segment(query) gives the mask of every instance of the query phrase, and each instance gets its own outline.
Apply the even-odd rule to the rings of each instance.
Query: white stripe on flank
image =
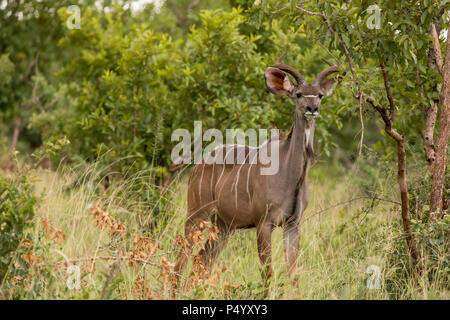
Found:
[[[222,192],[225,185],[227,181],[230,177],[231,176],[228,176],[225,181],[218,193],[217,198],[219,201],[221,193]],[[238,151],[238,147],[244,145],[240,145],[234,144],[232,149],[230,151],[236,149],[236,151]],[[234,166],[236,165],[236,161],[235,163],[234,158],[233,156],[233,169],[232,167],[231,171],[234,170]],[[228,151],[225,157],[226,158],[229,152],[229,151]],[[223,170],[225,169],[225,165],[224,163],[223,167],[224,165]],[[222,172],[223,174],[223,171]]]
[[[202,170],[201,177],[199,185],[199,199],[201,202],[201,189],[204,172],[205,164],[204,162],[203,165]]]
[[[251,202],[251,198],[249,190],[249,180],[250,172],[252,168],[253,162],[255,158],[258,154],[258,150],[257,149],[253,158],[250,162],[250,166],[248,170],[246,185],[246,190],[248,195],[249,201],[250,204]]]
[[[222,171],[216,184],[214,188],[214,191],[216,191],[217,184],[219,183],[221,179],[225,169],[225,162],[226,162],[225,160],[230,151],[231,151],[235,148],[234,147],[229,150],[228,151],[225,155],[224,159],[224,163],[221,165],[223,166]],[[217,198],[218,200],[218,197]]]
[[[250,154],[250,150],[249,152],[246,157],[245,156],[244,162],[239,168],[236,175],[235,180],[236,181],[234,185],[235,197],[235,204],[237,210],[237,187],[240,175],[240,171],[242,168],[242,167],[246,162],[246,161]]]
[[[236,183],[236,180],[240,179],[239,178],[239,173],[243,165],[246,164],[247,159],[250,153],[250,151],[245,158],[244,161],[239,168],[235,177],[231,186],[230,192],[232,192],[232,190]]]
[[[213,186],[214,176],[215,164],[216,160],[215,162],[214,160],[211,174],[210,183],[210,188],[211,198],[213,198],[214,197],[213,192]]]
[[[228,144],[216,147],[214,150],[216,150],[221,147],[226,149],[230,148],[226,153],[223,159],[222,170],[220,175],[214,187],[214,192],[216,195],[217,202],[219,200],[220,194],[223,188],[223,185],[217,194],[217,186],[220,182],[223,176],[225,170],[225,166],[227,163],[227,158],[229,153],[234,150],[238,151],[238,147],[246,147],[250,149],[249,152],[245,158],[244,162],[239,169],[233,181],[230,192],[233,192],[233,185],[235,189],[235,203],[237,207],[237,186],[239,179],[240,171],[243,165],[250,156],[250,152],[254,152],[254,156],[250,162],[250,167],[247,176],[246,190],[248,195],[249,200],[251,203],[251,196],[249,190],[249,182],[250,172],[254,161],[258,154],[258,153],[263,146],[268,143],[272,139],[267,139],[263,144],[258,147],[248,146],[236,144]],[[212,186],[213,180],[213,176],[211,179],[211,193],[213,193]],[[216,164],[218,156],[216,152],[214,165]],[[236,165],[235,161],[233,161],[233,165]]]

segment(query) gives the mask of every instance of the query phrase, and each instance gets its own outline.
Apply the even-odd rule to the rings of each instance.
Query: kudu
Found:
[[[320,104],[323,97],[331,94],[335,79],[326,77],[339,71],[337,66],[332,65],[319,73],[312,84],[307,84],[301,73],[292,67],[281,63],[281,56],[273,67],[268,67],[265,72],[267,90],[277,95],[286,95],[295,101],[294,122],[289,134],[284,138],[272,138],[258,148],[236,145],[220,146],[208,155],[216,159],[223,156],[228,157],[231,151],[235,160],[234,154],[245,151],[245,163],[238,165],[225,161],[209,164],[204,161],[193,168],[190,176],[188,188],[188,210],[185,231],[186,239],[197,228],[201,222],[209,219],[215,222],[219,230],[218,241],[208,241],[200,252],[205,265],[209,268],[224,246],[226,241],[235,229],[256,227],[257,233],[257,244],[260,261],[264,268],[264,281],[268,280],[272,275],[271,258],[271,234],[275,226],[283,226],[285,253],[289,275],[294,274],[299,247],[299,222],[308,202],[308,189],[306,178],[313,156],[313,143],[315,120],[319,113]],[[260,170],[263,165],[253,160],[264,149],[269,151],[271,144],[277,144],[279,155],[279,171],[272,175],[262,175]],[[187,254],[180,251],[175,268],[177,274],[181,273],[186,263]],[[295,86],[286,73],[294,77],[297,83]]]

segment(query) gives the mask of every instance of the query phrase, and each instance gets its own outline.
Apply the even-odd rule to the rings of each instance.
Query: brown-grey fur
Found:
[[[273,67],[268,67],[265,73],[267,87],[270,92],[280,95],[289,95],[296,103],[292,129],[285,138],[273,138],[258,149],[241,146],[223,146],[214,150],[209,156],[218,157],[233,154],[236,161],[237,149],[245,153],[246,162],[242,164],[208,164],[204,162],[195,166],[190,175],[188,190],[188,210],[185,231],[186,238],[204,220],[213,220],[219,228],[219,241],[206,244],[204,249],[200,252],[205,263],[209,267],[225,245],[226,241],[235,229],[256,227],[257,233],[257,242],[260,261],[264,267],[264,279],[266,280],[272,275],[271,258],[271,234],[274,227],[281,226],[284,230],[285,252],[289,276],[295,271],[299,245],[299,222],[308,203],[308,187],[306,179],[313,157],[313,144],[315,121],[322,97],[331,94],[334,79],[325,79],[329,74],[339,71],[336,66],[331,66],[320,73],[313,84],[306,84],[300,73],[291,67],[280,63],[280,58]],[[261,175],[261,169],[264,165],[259,162],[251,163],[252,158],[264,148],[270,150],[271,144],[279,144],[279,171],[273,175]],[[184,253],[180,253],[175,269],[178,274],[183,270],[187,257]],[[292,83],[286,72],[296,79],[297,84]]]

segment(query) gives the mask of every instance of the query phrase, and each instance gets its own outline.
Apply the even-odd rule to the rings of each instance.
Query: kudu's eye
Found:
[[[300,93],[296,93],[296,97],[299,98],[303,97],[302,96],[302,94]]]
[[[319,94],[319,98],[321,99],[325,96],[323,94]]]

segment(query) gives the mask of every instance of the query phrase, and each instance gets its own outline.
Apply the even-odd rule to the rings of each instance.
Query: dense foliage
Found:
[[[306,4],[305,8],[327,14],[336,32],[330,35],[318,17],[303,14],[294,7],[274,1],[203,3],[191,10],[189,15],[181,15],[190,3],[169,1],[159,9],[151,5],[134,14],[129,5],[118,2],[104,3],[108,10],[100,11],[88,3],[81,4],[81,29],[68,29],[65,24],[70,15],[63,3],[44,2],[23,7],[29,12],[30,19],[13,23],[6,22],[2,34],[3,54],[1,58],[3,101],[2,130],[13,134],[14,124],[20,120],[19,151],[56,143],[65,145],[64,152],[58,154],[66,160],[93,160],[104,154],[108,163],[127,157],[117,169],[124,173],[132,162],[136,169],[159,167],[158,172],[163,175],[170,162],[171,132],[176,128],[193,129],[193,120],[201,120],[206,128],[278,128],[288,130],[291,123],[292,103],[266,93],[262,71],[283,53],[287,53],[286,62],[296,66],[311,80],[325,65],[319,58],[325,58],[339,65],[347,74],[333,96],[326,100],[316,134],[319,155],[330,156],[337,145],[353,157],[357,151],[359,109],[347,90],[356,91],[354,79],[345,67],[345,58],[339,51],[338,34],[350,48],[361,90],[381,101],[385,101],[379,63],[384,60],[389,68],[394,98],[400,109],[395,119],[418,158],[423,159],[422,151],[423,110],[436,98],[437,74],[427,67],[427,50],[430,42],[429,25],[447,2],[400,3],[389,1],[377,4],[382,8],[381,28],[369,29],[366,23],[371,13],[364,2],[352,3],[351,7],[340,1],[324,2],[318,5]],[[377,141],[387,156],[392,155],[388,141],[379,135],[372,121],[366,124],[365,141],[368,145]],[[14,39],[29,38],[28,29],[33,29],[32,41],[7,41],[14,32]],[[420,93],[415,80],[418,71],[423,83],[424,95]],[[226,8],[238,5],[245,9],[221,9],[202,12],[203,8],[219,7]],[[370,108],[364,108],[364,114],[374,114]],[[39,19],[33,18],[33,13],[39,12]]]
[[[32,244],[32,236],[28,233],[28,229],[32,224],[35,212],[35,205],[37,200],[33,193],[32,186],[25,177],[15,180],[7,179],[0,174],[0,282],[3,286],[4,277],[23,276],[26,272],[28,266],[23,256],[30,251]]]
[[[306,40],[296,43],[302,37],[291,29],[291,33],[285,34],[282,25],[275,21],[266,27],[264,42],[272,47],[270,53],[259,50],[258,43],[262,37],[244,33],[241,29],[244,18],[240,9],[230,11],[202,11],[199,26],[193,25],[185,38],[181,39],[174,38],[167,34],[153,31],[147,23],[128,25],[120,23],[122,13],[102,15],[92,10],[85,10],[80,22],[88,31],[68,30],[59,44],[68,50],[78,50],[77,56],[58,73],[63,82],[56,88],[49,88],[59,100],[48,112],[35,113],[31,121],[32,128],[41,132],[44,140],[55,142],[67,138],[70,143],[68,154],[69,158],[95,159],[101,155],[110,163],[118,159],[129,158],[121,163],[122,171],[127,170],[130,163],[137,169],[159,166],[163,170],[170,162],[170,151],[173,144],[170,140],[171,132],[177,128],[193,129],[194,120],[202,120],[205,128],[269,128],[276,126],[288,130],[291,122],[291,105],[266,93],[263,70],[285,51],[306,69],[311,76],[315,75],[323,65],[313,63],[320,48],[315,47]],[[342,127],[342,120],[337,116],[343,109],[330,106],[351,103],[338,93],[330,101],[322,116],[322,121],[318,130],[318,138],[325,152],[329,155],[331,139],[327,128]],[[60,10],[63,22],[67,16]],[[301,47],[314,47],[306,51]]]

